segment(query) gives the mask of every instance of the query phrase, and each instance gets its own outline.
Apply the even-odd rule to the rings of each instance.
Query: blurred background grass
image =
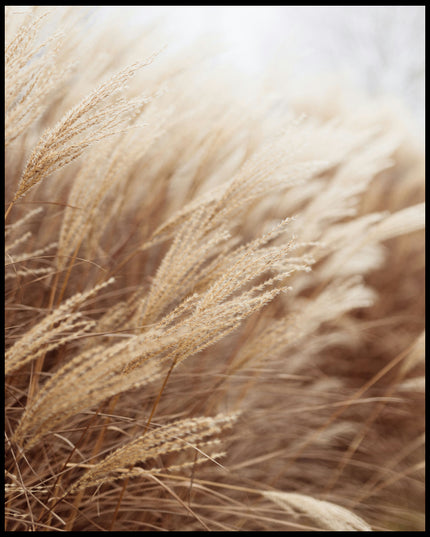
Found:
[[[155,20],[164,22],[166,30],[166,45],[170,48],[190,42],[196,38],[213,36],[225,45],[222,61],[232,62],[237,69],[256,77],[262,76],[270,65],[274,70],[287,69],[297,85],[301,85],[304,77],[333,77],[373,97],[390,97],[401,102],[411,111],[417,135],[424,138],[425,50],[425,6],[127,6],[94,7],[98,12],[97,16],[113,10],[125,15],[131,12],[132,16],[128,24],[150,24]]]

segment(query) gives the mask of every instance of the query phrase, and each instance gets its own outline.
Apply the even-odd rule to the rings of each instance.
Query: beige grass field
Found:
[[[98,15],[77,7],[6,7],[5,88],[5,521],[6,531],[359,531],[424,530],[424,272],[424,151],[410,131],[408,115],[390,101],[374,100],[317,84],[300,94],[289,91],[288,78],[272,72],[254,84],[217,60],[216,45],[196,43],[186,48],[167,48],[161,22],[121,33],[119,20],[98,22]]]

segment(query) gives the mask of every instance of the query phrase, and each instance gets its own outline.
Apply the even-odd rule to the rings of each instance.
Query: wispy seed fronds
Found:
[[[127,99],[116,96],[124,89],[125,85],[138,69],[151,63],[153,56],[144,62],[136,63],[114,75],[106,82],[93,91],[71,110],[52,128],[46,129],[30,157],[21,178],[13,200],[15,202],[46,177],[79,157],[91,144],[123,131],[129,124],[141,111],[146,102],[144,98]]]
[[[50,36],[46,41],[38,44],[38,37],[42,24],[48,14],[47,11],[28,25],[24,25],[6,48],[5,67],[5,140],[6,146],[23,133],[26,129],[41,113],[46,106],[47,97],[58,85],[63,79],[69,68],[67,64],[60,69],[57,57],[61,48],[64,36],[59,32]]]
[[[372,531],[372,529],[364,520],[345,508],[333,503],[316,499],[310,496],[297,493],[277,492],[268,491],[262,493],[264,497],[268,498],[291,513],[297,515],[303,515],[312,520],[320,530],[343,531]]]
[[[391,238],[425,229],[425,203],[421,203],[398,211],[386,217],[383,221],[379,223],[371,233],[372,240],[384,241]]]
[[[14,231],[25,223],[37,214],[39,214],[44,210],[41,206],[30,211],[25,215],[14,223],[5,225],[5,237],[8,237],[10,233]]]
[[[238,418],[237,414],[219,414],[213,417],[202,417],[185,419],[147,432],[135,440],[125,446],[120,448],[85,473],[73,487],[74,490],[107,482],[133,474],[133,467],[138,463],[144,463],[149,460],[165,454],[185,451],[189,449],[201,449],[202,445],[207,442],[207,438],[219,434],[224,430],[231,427]]]
[[[78,328],[84,331],[90,330],[94,324],[92,321],[82,320],[83,313],[76,309],[83,304],[87,299],[93,296],[106,286],[113,282],[113,277],[111,279],[84,293],[78,293],[72,297],[37,324],[21,338],[6,352],[5,359],[5,373],[9,374],[29,362],[34,360],[43,354],[76,337],[76,334],[72,331]]]

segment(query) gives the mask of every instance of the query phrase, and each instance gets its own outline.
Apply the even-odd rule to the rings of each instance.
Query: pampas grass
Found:
[[[100,28],[84,8],[6,8],[5,344],[6,530],[11,531],[171,531],[424,530],[424,156],[397,108],[357,97],[347,105],[315,90],[316,101],[298,99],[283,86],[281,97],[269,87],[242,85],[195,45],[188,50],[169,50],[152,26],[144,26],[138,36]]]

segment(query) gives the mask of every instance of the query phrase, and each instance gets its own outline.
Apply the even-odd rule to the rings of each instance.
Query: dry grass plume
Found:
[[[221,68],[213,51],[196,44],[185,50],[170,50],[151,24],[128,34],[97,23],[97,13],[74,7],[30,8],[6,7],[5,90],[5,346],[5,525],[7,531],[176,531],[424,530],[424,154],[408,129],[402,111],[390,105],[353,96],[347,105],[315,87],[315,100],[295,97],[281,79],[269,79],[262,91]]]

